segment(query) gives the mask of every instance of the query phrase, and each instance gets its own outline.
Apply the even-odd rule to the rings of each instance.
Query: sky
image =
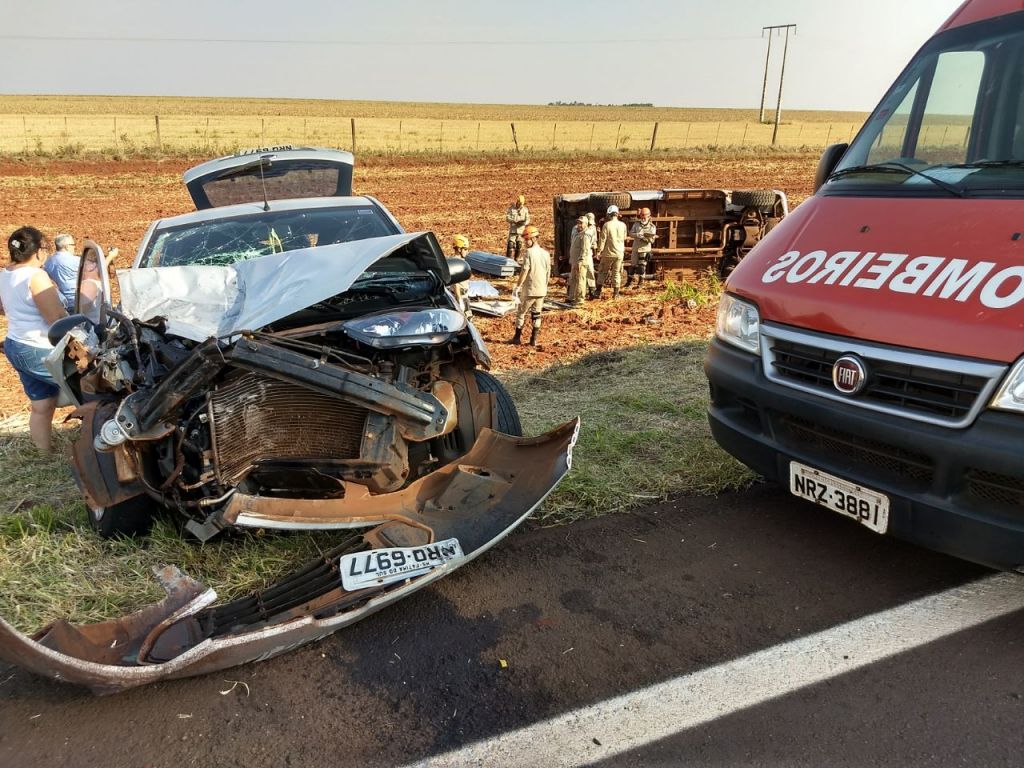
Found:
[[[797,24],[787,48],[783,108],[869,111],[924,40],[960,5],[960,0],[758,0],[656,0],[628,2],[557,0],[369,0],[357,3],[339,0],[0,0],[0,93],[279,97],[407,101],[526,104],[571,101],[598,103],[649,102],[662,107],[757,107],[760,102],[767,44],[763,25]],[[767,104],[775,106],[783,38],[772,41]]]

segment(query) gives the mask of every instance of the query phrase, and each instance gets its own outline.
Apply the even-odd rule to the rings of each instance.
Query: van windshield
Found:
[[[1024,197],[1024,11],[951,30],[932,39],[905,70],[857,136],[822,190],[824,194],[854,194],[899,196]]]

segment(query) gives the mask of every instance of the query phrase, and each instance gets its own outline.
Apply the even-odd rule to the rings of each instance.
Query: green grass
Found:
[[[27,414],[0,421],[0,474],[12,480],[0,485],[0,615],[23,631],[32,631],[62,616],[79,623],[110,619],[160,599],[162,594],[151,574],[152,567],[171,563],[215,589],[226,600],[265,586],[299,564],[338,544],[347,534],[267,534],[244,532],[220,537],[203,545],[183,539],[177,524],[162,519],[147,539],[103,541],[90,530],[64,454],[78,429],[64,426],[58,430],[59,455],[40,458],[27,438]],[[572,470],[537,515],[548,526],[624,510],[678,493],[713,494],[749,484],[753,475],[715,446],[706,421],[707,387],[701,367],[707,341],[693,340],[666,346],[649,346],[602,353],[537,373],[513,373],[503,376],[518,404],[526,433],[537,434],[579,414],[583,422]]]
[[[679,493],[713,494],[747,485],[754,476],[717,447],[711,437],[706,416],[708,392],[702,369],[706,340],[693,340],[667,346],[642,347],[596,354],[567,365],[556,366],[539,373],[515,373],[505,377],[519,408],[527,435],[548,429],[571,415],[581,414],[582,425],[572,470],[537,515],[545,524],[564,524],[617,511]]]

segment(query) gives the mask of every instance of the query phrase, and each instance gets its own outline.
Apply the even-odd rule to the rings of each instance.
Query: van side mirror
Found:
[[[447,260],[450,274],[450,278],[447,284],[453,285],[470,279],[472,272],[470,266],[464,259],[455,257],[448,257]]]
[[[835,169],[839,161],[850,145],[846,143],[829,145],[823,152],[816,170],[813,190],[815,194],[818,191]]]

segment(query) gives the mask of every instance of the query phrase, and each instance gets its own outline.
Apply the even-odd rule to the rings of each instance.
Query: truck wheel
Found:
[[[135,497],[108,507],[86,507],[90,526],[99,536],[106,539],[118,537],[133,537],[147,534],[152,527],[154,506],[153,501],[144,495]]]
[[[632,205],[632,199],[630,193],[626,192],[612,192],[610,193],[593,193],[589,195],[589,205],[598,210],[603,214],[609,206],[614,205],[621,210],[631,209]]]
[[[776,193],[771,190],[742,190],[732,192],[732,204],[736,206],[746,207],[767,208],[773,208],[776,200]]]
[[[493,392],[495,395],[497,415],[497,422],[494,426],[495,430],[512,436],[521,437],[523,433],[520,418],[513,399],[504,386],[496,377],[485,371],[477,370],[474,372],[479,391],[486,393]]]

